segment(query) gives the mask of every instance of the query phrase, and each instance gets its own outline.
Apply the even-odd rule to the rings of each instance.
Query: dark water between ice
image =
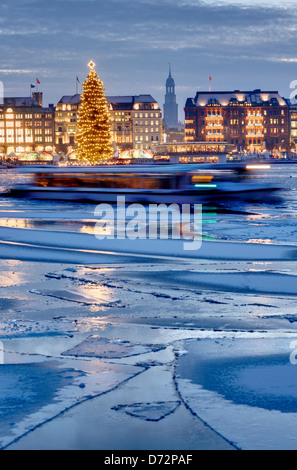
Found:
[[[217,239],[242,240],[252,243],[266,243],[297,244],[297,164],[277,164],[272,166],[270,170],[264,172],[261,176],[255,178],[260,182],[265,181],[283,189],[278,195],[277,200],[267,199],[263,192],[262,200],[255,202],[245,202],[234,199],[225,201],[217,205],[213,203],[203,207],[203,234],[205,239]],[[86,233],[93,233],[94,223],[94,204],[50,201],[43,201],[7,198],[0,197],[0,226]],[[19,170],[1,170],[0,175],[0,191],[3,191],[19,183],[23,183],[30,180],[30,175],[25,175]]]

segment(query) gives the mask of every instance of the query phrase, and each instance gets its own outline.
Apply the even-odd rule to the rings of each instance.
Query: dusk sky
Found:
[[[168,63],[172,63],[172,71],[176,84],[177,99],[180,109],[180,119],[183,119],[183,109],[186,99],[195,95],[198,90],[208,90],[210,75],[213,79],[212,90],[248,90],[257,88],[279,90],[282,96],[290,97],[290,83],[297,78],[297,20],[296,1],[284,1],[280,7],[277,1],[251,1],[227,0],[223,1],[177,0],[52,0],[48,2],[41,0],[2,0],[0,8],[1,59],[0,68],[0,80],[4,82],[5,96],[29,96],[30,84],[40,80],[40,91],[44,91],[44,102],[56,104],[62,96],[75,94],[77,75],[82,83],[88,72],[87,63],[93,58],[108,95],[151,94],[163,107],[165,90],[165,82],[168,75]]]

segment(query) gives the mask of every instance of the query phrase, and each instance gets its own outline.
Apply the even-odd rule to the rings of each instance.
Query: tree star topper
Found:
[[[89,64],[87,65],[89,66],[91,70],[93,70],[96,64],[91,60]]]

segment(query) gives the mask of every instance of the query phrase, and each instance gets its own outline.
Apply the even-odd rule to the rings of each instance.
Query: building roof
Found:
[[[127,103],[131,104],[138,103],[156,103],[156,100],[150,95],[139,95],[135,96],[107,96],[107,99],[109,103]]]
[[[155,99],[150,95],[139,95],[137,96],[107,96],[107,100],[112,106],[114,110],[132,110],[133,108],[135,103],[157,103]]]
[[[59,104],[79,104],[81,100],[81,95],[79,94],[74,94],[76,95],[68,96],[63,96],[59,102]]]
[[[133,104],[133,101],[134,97],[132,96],[107,96],[107,101],[110,103],[120,103],[129,104]]]
[[[150,95],[138,95],[140,96],[135,96],[134,99],[135,103],[156,103],[156,100]]]
[[[132,96],[126,95],[128,96],[107,96],[107,101],[111,104],[116,105],[120,105],[117,108],[122,105],[125,109],[132,109],[135,102],[136,103],[156,103],[156,100],[150,95],[144,95]],[[59,102],[59,104],[79,104],[81,100],[81,94],[76,94],[72,96],[63,96]]]
[[[31,97],[13,97],[11,98],[7,97],[9,98],[4,98],[4,106],[19,107],[37,107],[41,108],[41,107],[38,102]]]
[[[186,107],[194,107],[192,106],[203,107],[209,104],[217,104],[223,106],[228,106],[230,102],[235,104],[238,103],[245,103],[245,102],[254,106],[258,106],[267,105],[271,103],[282,106],[286,106],[287,102],[280,95],[277,91],[263,91],[259,89],[252,91],[244,91],[236,90],[232,92],[226,91],[197,92],[195,98],[189,98],[186,103]]]

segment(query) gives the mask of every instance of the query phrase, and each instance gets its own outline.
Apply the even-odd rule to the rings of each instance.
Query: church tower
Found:
[[[169,66],[169,76],[166,82],[166,91],[164,109],[164,124],[169,128],[178,128],[178,106],[176,102],[175,86],[175,82],[172,76],[171,71],[171,66]]]

